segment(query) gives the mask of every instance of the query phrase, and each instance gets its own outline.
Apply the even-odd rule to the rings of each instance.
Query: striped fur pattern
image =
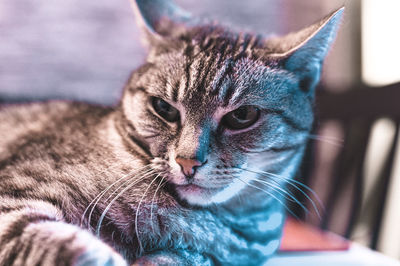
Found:
[[[335,34],[341,10],[297,34],[271,39],[248,33],[238,33],[213,23],[201,23],[168,1],[160,0],[147,1],[138,0],[132,2],[139,22],[143,28],[150,51],[146,62],[133,73],[125,88],[120,105],[115,108],[70,102],[51,102],[1,107],[0,119],[0,265],[186,265],[261,265],[278,249],[284,217],[286,199],[297,202],[287,187],[298,187],[292,180],[300,161],[313,119],[313,90],[318,80],[322,61]],[[224,115],[242,106],[256,106],[260,111],[258,120],[248,128],[234,130],[224,127],[222,122]],[[177,157],[202,159],[205,163],[197,168],[191,181],[198,189],[184,188],[189,182],[176,161]],[[179,121],[169,122],[156,112],[151,101],[154,97],[161,98],[179,111]]]

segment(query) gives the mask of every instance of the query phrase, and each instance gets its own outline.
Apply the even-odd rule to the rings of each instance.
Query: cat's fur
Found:
[[[132,3],[151,50],[146,62],[134,72],[125,89],[120,105],[116,109],[79,103],[53,102],[3,107],[0,116],[0,265],[122,265],[126,263],[178,265],[260,265],[278,249],[284,217],[283,199],[290,196],[286,189],[299,164],[313,119],[313,90],[318,81],[322,62],[334,37],[343,10],[338,11],[303,31],[279,38],[268,39],[248,33],[237,33],[213,23],[200,24],[167,0],[137,0]],[[235,131],[222,127],[222,116],[243,105],[257,106],[261,111],[258,121],[248,128]],[[177,157],[194,158],[203,162],[190,182],[204,188],[198,190],[183,189],[179,186],[188,182],[176,161]],[[162,98],[180,111],[179,122],[166,122],[151,106],[150,95]]]

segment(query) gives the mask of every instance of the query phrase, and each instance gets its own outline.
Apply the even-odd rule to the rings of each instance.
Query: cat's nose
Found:
[[[182,173],[183,172],[186,177],[191,177],[193,176],[195,172],[195,168],[200,166],[204,164],[205,163],[195,159],[188,159],[180,157],[178,157],[174,160],[181,166]]]

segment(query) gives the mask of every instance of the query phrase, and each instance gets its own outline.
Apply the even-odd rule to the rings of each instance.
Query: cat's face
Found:
[[[219,28],[211,30],[209,26],[189,28],[182,33],[181,25],[179,36],[165,38],[158,35],[151,40],[152,50],[146,63],[134,73],[126,88],[122,102],[122,110],[129,124],[132,137],[140,140],[153,158],[153,166],[160,169],[178,198],[192,205],[206,205],[225,201],[235,196],[257,176],[241,169],[265,170],[275,173],[288,166],[292,158],[301,153],[313,120],[312,105],[312,89],[318,78],[319,69],[308,68],[305,74],[300,74],[295,71],[300,65],[292,66],[291,58],[299,59],[287,54],[278,57],[265,56],[267,49],[270,55],[278,51],[270,48],[256,36],[231,33]]]

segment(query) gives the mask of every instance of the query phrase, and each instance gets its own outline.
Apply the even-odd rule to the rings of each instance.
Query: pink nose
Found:
[[[183,172],[185,176],[191,176],[194,174],[195,170],[194,168],[198,166],[200,166],[203,164],[199,161],[194,159],[189,159],[178,157],[174,160],[180,165]]]

